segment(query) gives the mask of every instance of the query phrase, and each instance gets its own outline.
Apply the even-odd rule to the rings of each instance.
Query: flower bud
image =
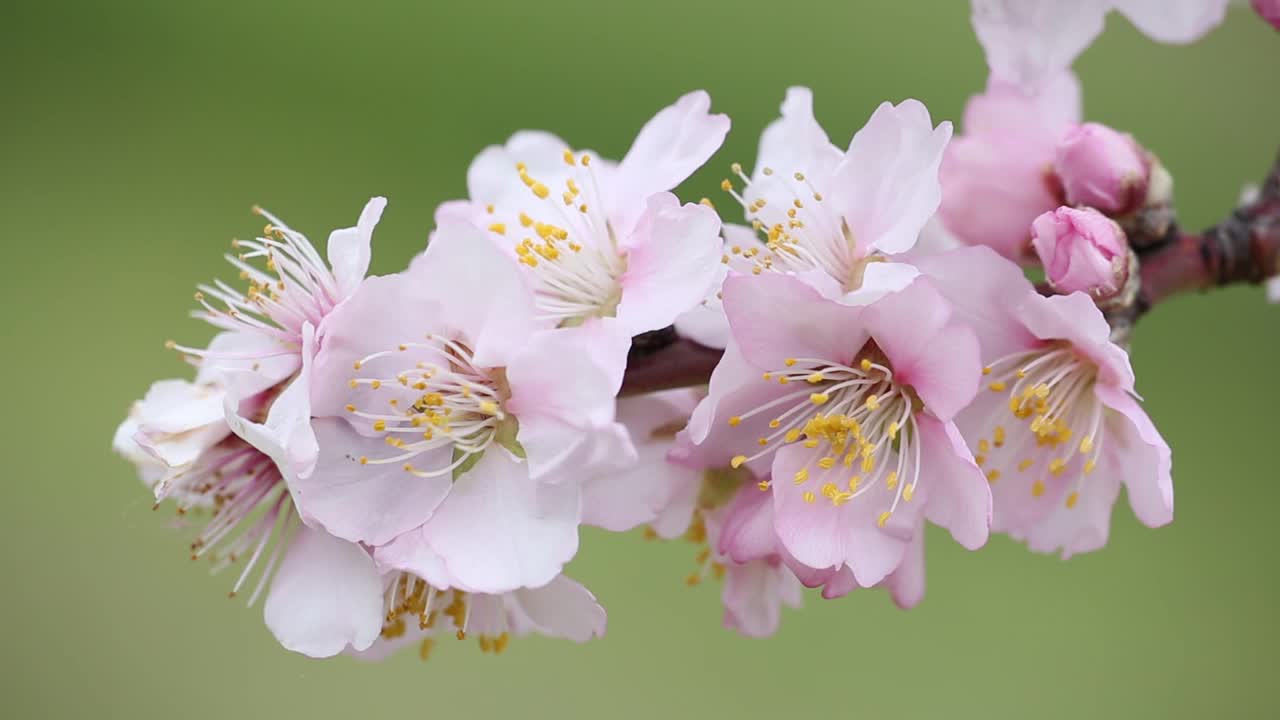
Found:
[[[1143,150],[1130,136],[1098,123],[1086,123],[1072,128],[1058,142],[1055,154],[1054,168],[1062,184],[1068,202],[1073,205],[1091,206],[1107,214],[1120,215],[1138,209],[1146,195],[1150,169]]]
[[[1280,0],[1252,0],[1252,5],[1255,11],[1265,20],[1278,30],[1280,30]]]
[[[1128,278],[1128,246],[1125,234],[1118,224],[1096,210],[1062,207],[1037,217],[1032,226],[1032,243],[1044,266],[1048,280],[1054,288],[1063,293],[1082,291],[1097,299],[1110,298],[1123,288]]]

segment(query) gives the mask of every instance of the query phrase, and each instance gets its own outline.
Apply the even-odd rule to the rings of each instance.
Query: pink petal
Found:
[[[386,198],[374,196],[365,206],[355,227],[337,230],[330,234],[327,247],[328,259],[338,286],[339,293],[342,298],[348,297],[354,292],[367,273],[371,258],[371,244],[372,234],[387,204]]]
[[[774,506],[769,493],[761,491],[753,484],[746,484],[737,493],[725,511],[718,544],[717,551],[737,563],[745,563],[774,556],[778,551],[779,542],[774,529]]]
[[[1112,0],[1117,10],[1124,14],[1142,32],[1158,42],[1179,44],[1192,43],[1224,21],[1229,0]]]
[[[923,599],[926,584],[924,548],[925,534],[922,527],[914,536],[906,551],[901,565],[885,579],[884,584],[889,591],[894,603],[901,609],[912,609]]]
[[[782,606],[798,607],[800,603],[800,584],[793,573],[780,563],[761,560],[744,565],[727,567],[721,598],[725,609],[724,626],[748,637],[769,637],[778,630]]]
[[[1034,336],[1046,340],[1059,339],[1069,342],[1075,351],[1087,357],[1098,365],[1100,382],[1117,387],[1127,392],[1133,389],[1134,375],[1127,353],[1110,341],[1110,327],[1092,300],[1084,293],[1077,292],[1069,295],[1057,295],[1045,298],[1035,295],[1027,296],[1015,310],[1016,316]]]
[[[580,494],[576,483],[546,484],[530,480],[526,466],[515,461],[502,449],[494,448],[454,483],[452,491],[421,530],[421,539],[443,558],[454,585],[474,592],[499,593],[521,587],[537,587],[550,582],[573,556],[578,548],[577,525],[580,512]]]
[[[429,478],[421,478],[404,470],[402,462],[382,463],[376,462],[395,453],[380,437],[369,437],[359,434],[344,420],[337,418],[316,418],[311,424],[319,449],[314,471],[305,477],[288,478],[299,512],[310,522],[318,524],[334,535],[350,541],[378,545],[386,543],[426,521],[449,493],[451,485],[451,473]],[[447,467],[452,459],[451,449],[444,446],[416,456],[411,461],[417,470],[431,471]],[[362,456],[374,462],[361,464]]]
[[[1149,527],[1159,527],[1172,521],[1174,501],[1171,473],[1171,451],[1148,416],[1129,393],[1113,387],[1100,385],[1095,388],[1096,395],[1106,406],[1122,415],[1127,423],[1117,423],[1121,429],[1114,438],[1121,477],[1125,485],[1130,504],[1139,520]]]
[[[360,547],[304,526],[299,526],[273,579],[264,610],[266,625],[286,649],[313,657],[334,656],[349,646],[358,651],[369,648],[380,634],[383,620],[383,601],[381,580],[372,560]]]
[[[763,168],[768,167],[789,178],[797,170],[815,179],[829,177],[843,155],[830,141],[827,134],[814,117],[812,90],[804,87],[790,87],[781,106],[781,117],[770,124],[761,135],[755,176],[760,177]]]
[[[298,348],[287,346],[274,338],[255,333],[230,331],[217,334],[206,349],[212,355],[202,362],[198,370],[195,382],[199,384],[218,383],[240,398],[247,398],[271,388],[290,377],[298,370],[300,359]]]
[[[967,549],[975,550],[986,544],[992,517],[992,498],[987,480],[974,461],[955,425],[951,423],[944,423],[924,415],[917,415],[916,421],[921,447],[921,476],[918,491],[925,495],[926,513],[928,520],[949,530],[956,541]]]
[[[1016,84],[1033,93],[1044,85],[1046,79],[1071,66],[1075,59],[1102,30],[1109,0],[1075,0],[1063,3],[1058,0],[973,0],[972,24],[985,51],[988,65],[993,75]]]
[[[617,223],[615,229],[625,234],[629,231],[650,195],[672,190],[706,162],[720,147],[730,127],[730,121],[727,115],[709,113],[712,98],[704,91],[699,90],[684,95],[673,104],[658,112],[640,131],[630,149],[618,166],[613,185],[613,196],[609,202],[611,218]]]
[[[786,358],[803,357],[846,363],[861,349],[868,335],[862,324],[862,308],[844,306],[827,299],[800,279],[786,275],[769,273],[756,276],[729,277],[724,284],[724,304],[734,339],[750,364],[762,371],[781,369]]]
[[[1036,346],[1037,339],[1018,320],[1013,311],[1030,295],[1039,295],[1019,268],[987,247],[975,246],[951,251],[934,256],[916,258],[915,263],[919,270],[928,276],[931,284],[946,298],[956,319],[973,329],[978,338],[984,360],[993,360],[1014,352]]]
[[[899,292],[887,295],[868,308],[865,316],[867,329],[890,361],[895,381],[912,386],[931,414],[945,420],[950,419],[974,398],[981,378],[981,367],[978,344],[972,330],[951,320],[950,306],[927,280],[921,279]]]
[[[901,253],[911,248],[925,224],[936,211],[942,197],[938,172],[945,148],[952,135],[951,122],[943,122],[935,129],[927,108],[917,100],[907,100],[896,106],[886,102],[880,105],[864,127],[855,134],[845,158],[834,172],[837,191],[829,198],[844,218],[860,246],[876,248],[887,254]]]
[[[537,632],[546,636],[564,638],[580,643],[605,635],[607,620],[606,613],[589,590],[572,579],[559,575],[543,587],[518,589],[513,593],[515,601],[529,621],[536,627]]]
[[[633,234],[624,240],[628,267],[621,278],[622,294],[615,316],[631,336],[670,325],[682,314],[698,305],[713,289],[720,273],[721,261],[720,221],[714,210],[697,204],[680,205],[674,195],[662,193],[650,197],[644,214],[640,216]]]

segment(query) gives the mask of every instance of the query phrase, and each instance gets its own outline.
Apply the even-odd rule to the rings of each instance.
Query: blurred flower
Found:
[[[1150,168],[1144,152],[1132,137],[1097,123],[1084,123],[1070,129],[1058,142],[1055,155],[1054,169],[1061,182],[1068,204],[1093,207],[1110,215],[1122,215],[1139,208],[1146,197]]]
[[[1042,297],[1016,267],[982,248],[968,248],[920,260],[920,268],[955,304],[958,314],[977,330],[982,344],[986,389],[956,420],[990,483],[994,500],[992,529],[1026,541],[1034,551],[1061,551],[1064,557],[1101,548],[1108,538],[1111,510],[1123,482],[1138,520],[1153,528],[1172,521],[1171,452],[1134,398],[1134,377],[1126,352],[1109,340],[1110,327],[1092,300],[1083,293]]]
[[[774,524],[782,548],[804,567],[823,572],[849,567],[858,586],[869,587],[880,583],[900,566],[925,517],[948,528],[963,546],[976,549],[986,541],[990,509],[989,489],[950,419],[973,398],[981,374],[973,332],[953,322],[946,302],[922,279],[866,305],[851,306],[826,298],[797,277],[768,274],[727,279],[723,294],[733,338],[711,378],[709,396],[700,403],[680,441],[688,454],[698,452],[708,462],[748,468],[758,475],[771,477]]]
[[[709,114],[710,96],[702,91],[687,94],[660,112],[642,128],[624,159],[616,165],[588,151],[576,152],[560,138],[545,132],[520,131],[503,146],[490,146],[474,160],[468,172],[469,200],[444,204],[437,217],[461,217],[476,225],[520,263],[533,287],[538,321],[568,327],[595,318],[617,318],[616,328],[628,337],[671,325],[677,316],[696,305],[709,293],[720,269],[719,218],[711,208],[681,203],[669,191],[700,167],[720,146],[731,124],[727,116]]]
[[[963,243],[988,245],[1009,259],[1026,264],[1035,258],[1029,246],[1031,221],[1062,204],[1061,191],[1052,173],[1056,144],[1069,127],[1080,119],[1080,87],[1074,75],[1061,71],[1037,96],[1026,94],[1016,86],[992,76],[985,93],[969,99],[964,113],[964,133],[950,144],[941,166],[942,200],[938,215],[947,230]]]
[[[1124,287],[1129,271],[1129,251],[1125,233],[1115,222],[1093,209],[1076,209],[1064,207],[1041,215],[1033,224],[1033,244],[1045,268],[1047,279],[1061,293],[1084,292],[1096,299],[1111,297]]]
[[[1077,57],[1101,33],[1107,13],[1114,9],[1123,14],[1142,32],[1158,42],[1179,44],[1193,42],[1223,21],[1229,0],[1025,0],[973,0],[972,25],[985,51],[988,65],[993,75],[1021,87],[1033,95],[1057,74],[1069,68]]]
[[[582,478],[596,462],[633,462],[635,453],[622,426],[614,421],[614,399],[621,382],[625,337],[598,323],[573,329],[537,330],[532,295],[516,267],[478,230],[464,222],[444,220],[425,253],[404,274],[369,279],[324,321],[320,349],[300,397],[293,423],[275,428],[276,438],[313,430],[319,446],[312,471],[288,478],[304,520],[341,538],[372,545],[379,565],[413,573],[436,587],[492,594],[547,584],[576,552]]]
[[[1280,30],[1280,0],[1252,0],[1252,6],[1257,13],[1265,20],[1278,30]]]
[[[606,614],[593,595],[582,585],[560,574],[540,588],[525,588],[497,595],[438,589],[410,573],[392,571],[382,577],[382,624],[379,640],[366,650],[352,653],[363,660],[381,660],[408,645],[417,644],[419,657],[424,661],[428,659],[439,637],[451,635],[460,640],[475,636],[482,652],[503,653],[512,638],[532,634],[564,638],[580,643],[605,635]]]

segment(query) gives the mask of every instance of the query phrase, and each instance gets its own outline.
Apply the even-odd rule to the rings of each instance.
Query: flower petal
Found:
[[[1158,527],[1172,522],[1174,502],[1171,472],[1171,451],[1148,416],[1129,393],[1114,388],[1100,385],[1094,389],[1100,400],[1108,407],[1123,416],[1126,422],[1117,424],[1122,429],[1116,438],[1119,464],[1118,470],[1126,488],[1130,504],[1139,520],[1149,527]]]
[[[972,24],[986,55],[988,65],[993,75],[1016,84],[1033,93],[1043,86],[1046,79],[1071,66],[1075,59],[1102,31],[1110,0],[1074,0],[1068,3],[1057,0],[973,0]]]
[[[360,547],[304,526],[299,526],[273,579],[264,610],[266,625],[286,649],[313,657],[330,657],[349,647],[361,651],[371,646],[381,632],[383,599],[381,580],[371,557]]]
[[[1162,43],[1182,44],[1194,42],[1210,30],[1223,22],[1230,0],[1112,0],[1115,8],[1125,15],[1144,34]]]
[[[977,465],[955,425],[922,415],[915,418],[921,445],[921,493],[926,506],[926,516],[928,520],[949,530],[956,541],[967,549],[976,550],[987,542],[992,516],[992,498],[988,482]]]
[[[327,247],[328,258],[341,298],[349,297],[357,288],[367,273],[371,258],[371,244],[372,234],[387,204],[386,198],[374,196],[366,205],[362,211],[355,227],[336,230],[330,234]]]
[[[518,589],[513,593],[514,599],[526,617],[536,628],[539,633],[552,637],[564,638],[580,643],[605,635],[608,616],[588,588],[561,574],[542,587]]]

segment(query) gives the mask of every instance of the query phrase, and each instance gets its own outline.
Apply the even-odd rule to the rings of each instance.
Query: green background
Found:
[[[426,717],[445,711],[451,717],[787,717],[834,711],[840,717],[1137,717],[1277,716],[1277,577],[1276,378],[1277,314],[1254,287],[1172,301],[1144,320],[1135,339],[1140,392],[1175,453],[1178,520],[1160,531],[1141,528],[1122,503],[1107,550],[1066,562],[1031,554],[1001,537],[973,555],[931,533],[928,597],[908,614],[875,591],[786,613],[778,637],[750,642],[721,629],[717,587],[685,588],[694,548],[588,531],[572,573],[592,586],[611,612],[608,639],[583,646],[539,639],[519,640],[500,658],[480,654],[474,643],[443,643],[425,665],[410,651],[384,664],[308,660],[280,649],[261,623],[261,610],[224,598],[234,575],[212,577],[186,560],[185,540],[108,445],[115,425],[152,380],[184,373],[163,340],[203,341],[209,330],[186,317],[195,283],[234,273],[219,259],[230,239],[261,227],[248,208],[259,202],[320,241],[334,227],[351,225],[368,196],[385,193],[392,202],[375,239],[375,271],[393,272],[421,247],[436,203],[461,195],[470,157],[520,127],[545,128],[616,158],[648,116],[687,90],[706,87],[735,124],[725,149],[684,188],[689,199],[711,194],[731,160],[752,161],[757,138],[791,83],[814,87],[819,118],[841,144],[882,99],[922,98],[938,118],[955,118],[986,75],[962,2],[519,2],[10,2],[0,9],[0,201],[4,479],[0,508],[1,714],[6,717]],[[1280,138],[1280,36],[1242,8],[1224,26],[1190,49],[1153,45],[1117,16],[1078,64],[1091,117],[1131,131],[1160,154],[1176,177],[1181,218],[1197,228],[1224,215],[1245,182],[1261,179]]]

